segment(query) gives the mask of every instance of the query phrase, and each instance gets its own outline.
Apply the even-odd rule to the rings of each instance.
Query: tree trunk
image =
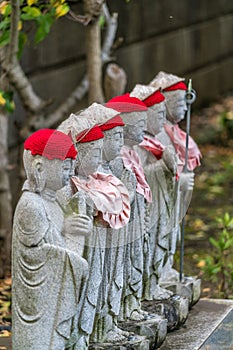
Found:
[[[120,66],[115,63],[109,63],[107,67],[105,72],[104,81],[104,89],[106,100],[107,101],[116,96],[118,96],[124,93],[125,91],[126,86],[127,82],[127,77],[125,71]]]
[[[8,163],[8,146],[7,142],[8,126],[8,117],[6,113],[0,111],[0,277],[4,277],[10,271],[11,261],[11,243],[12,221],[12,210],[11,195],[9,178],[7,169]]]
[[[86,34],[87,36],[86,40],[87,42],[87,71],[89,83],[89,96],[88,100],[89,104],[96,102],[103,103],[104,99],[102,89],[102,72],[101,49],[101,29],[99,25],[98,21],[94,21],[87,26]]]

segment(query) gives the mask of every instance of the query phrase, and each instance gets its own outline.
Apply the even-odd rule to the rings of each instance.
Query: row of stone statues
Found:
[[[187,88],[183,78],[160,71],[149,85],[137,84],[131,92],[113,98],[104,105],[94,103],[86,109],[71,115],[55,130],[43,129],[32,134],[24,143],[24,164],[27,178],[23,187],[23,192],[15,211],[12,249],[13,305],[13,349],[18,350],[109,349],[149,349],[150,345],[146,339],[133,325],[158,323],[158,318],[165,320],[165,316],[147,309],[145,302],[161,302],[169,300],[177,293],[167,287],[170,282],[179,283],[178,273],[173,267],[173,259],[180,233],[180,221],[188,205],[194,182],[194,169],[200,165],[201,154],[194,140],[189,137],[187,171],[184,171],[185,161],[186,133],[177,125],[185,116],[187,108],[186,101]]]

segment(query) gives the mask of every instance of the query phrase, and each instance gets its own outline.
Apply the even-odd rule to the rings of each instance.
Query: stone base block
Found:
[[[186,297],[182,297],[178,295],[175,295],[170,298],[166,300],[142,301],[142,308],[146,311],[150,313],[155,313],[161,315],[167,319],[167,330],[170,331],[177,329],[186,322],[188,316],[189,310],[189,302]]]
[[[89,350],[105,350],[109,349],[114,350],[150,350],[149,340],[145,339],[147,338],[143,336],[132,336],[132,339],[119,343],[109,343],[111,342],[105,343],[90,343],[88,349]]]
[[[140,321],[134,321],[124,322],[118,323],[118,326],[122,329],[127,331],[132,332],[141,336],[145,336],[146,338],[149,342],[149,349],[154,350],[152,349],[157,349],[164,341],[166,337],[167,333],[167,319],[164,318],[159,315],[152,315],[154,316],[146,320]]]
[[[159,350],[228,350],[233,349],[233,300],[205,299],[201,299],[190,311],[188,319],[184,327],[176,331],[168,333],[165,341]]]
[[[189,306],[190,308],[197,303],[200,298],[201,292],[201,280],[194,277],[185,277],[183,282],[166,281],[161,283],[161,287],[170,290],[175,294],[180,296],[185,297],[189,300]]]

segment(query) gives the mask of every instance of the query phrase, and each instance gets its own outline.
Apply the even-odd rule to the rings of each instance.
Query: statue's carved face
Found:
[[[63,187],[64,183],[64,177],[63,173],[64,173],[63,167],[64,162],[59,159],[54,159],[50,160],[40,155],[32,156],[29,150],[24,150],[24,166],[26,171],[27,177],[30,187],[31,191],[40,193],[47,189],[51,190],[56,191]]]
[[[130,141],[130,143],[136,145],[143,141],[146,124],[146,120],[145,119],[141,119],[143,120],[140,120],[133,125],[131,124],[127,124],[125,130],[124,134],[125,142],[127,145]]]
[[[164,94],[166,98],[167,113],[167,117],[171,122],[175,124],[178,123],[185,118],[185,114],[187,110],[187,106],[185,98],[186,94],[186,91],[182,90],[175,90],[177,91],[173,91],[165,92]]]
[[[75,161],[73,159],[69,158],[63,161],[63,166],[62,170],[63,178],[63,186],[67,185],[69,181],[70,177],[74,175],[74,167]]]
[[[51,160],[44,158],[41,159],[43,160],[42,167],[42,171],[41,173],[45,180],[45,188],[56,191],[62,188],[64,184],[63,181],[63,161],[59,159],[55,159]]]
[[[103,147],[103,160],[108,161],[110,161],[114,159],[118,156],[120,155],[120,151],[124,143],[123,134],[123,127],[119,126],[114,128],[113,129],[104,131],[105,137],[104,136]]]
[[[160,103],[155,105],[148,108],[147,115],[147,125],[146,127],[148,132],[154,135],[158,134],[161,130],[166,120],[166,107],[164,102],[162,102]]]
[[[80,175],[87,176],[95,172],[102,161],[102,155],[103,139],[99,140],[81,144],[77,144],[77,148],[78,152],[77,158],[75,166],[75,171],[76,175]]]

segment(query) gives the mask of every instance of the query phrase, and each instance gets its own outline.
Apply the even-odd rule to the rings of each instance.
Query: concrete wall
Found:
[[[232,90],[233,86],[232,74],[233,70],[233,1],[226,0],[132,0],[128,3],[123,0],[108,1],[111,11],[119,12],[119,26],[117,36],[123,37],[123,43],[114,53],[118,63],[122,65],[128,74],[128,90],[132,89],[137,82],[147,83],[161,70],[174,73],[189,78],[193,78],[193,85],[198,93],[197,103],[201,104],[214,99],[220,94]],[[54,28],[46,40],[35,49],[31,47],[26,51],[23,57],[23,64],[34,85],[39,93],[44,97],[52,97],[54,102],[51,108],[53,108],[68,95],[78,83],[85,71],[85,29],[79,24],[63,18]],[[80,106],[86,105],[85,100]]]

